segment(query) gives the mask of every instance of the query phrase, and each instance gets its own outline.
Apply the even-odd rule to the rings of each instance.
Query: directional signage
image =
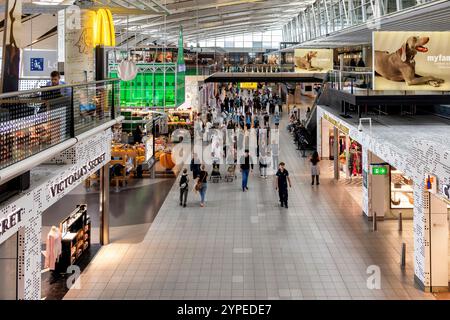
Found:
[[[387,173],[388,171],[386,166],[373,166],[372,169],[372,175],[387,175]]]

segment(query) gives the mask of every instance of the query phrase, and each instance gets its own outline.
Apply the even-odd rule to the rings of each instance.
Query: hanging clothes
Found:
[[[62,249],[62,245],[61,243],[62,237],[61,233],[57,227],[53,226],[47,236],[46,247],[45,259],[45,263],[44,267],[51,270],[55,270],[55,265],[59,258],[61,254]]]

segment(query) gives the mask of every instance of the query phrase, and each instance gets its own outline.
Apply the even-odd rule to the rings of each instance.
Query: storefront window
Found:
[[[349,155],[348,159],[349,171],[351,176],[360,176],[362,173],[362,146],[356,141],[351,139],[350,142]]]
[[[409,177],[405,176],[402,172],[397,170],[393,167],[391,167],[390,174],[391,184],[390,182],[391,194],[391,209],[410,209],[414,208],[413,185],[413,181]]]

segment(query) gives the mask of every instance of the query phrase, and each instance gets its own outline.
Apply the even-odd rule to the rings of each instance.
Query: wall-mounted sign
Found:
[[[443,185],[442,190],[443,193],[446,198],[450,199],[450,185],[446,184],[447,185]]]
[[[25,210],[21,208],[8,215],[7,217],[1,220],[0,221],[0,235],[2,235],[7,231],[13,227],[18,223],[21,222],[23,214]]]
[[[325,113],[323,117],[328,121],[335,126],[342,132],[348,135],[349,133],[349,129],[348,127],[344,125],[340,122],[331,117],[327,114]]]
[[[258,83],[256,82],[243,82],[241,83],[240,84],[240,88],[243,89],[251,89],[256,90],[257,88]]]
[[[54,197],[61,193],[68,187],[73,184],[77,182],[89,173],[98,165],[104,161],[106,155],[104,152],[102,155],[90,161],[85,165],[84,165],[76,171],[70,174],[59,182],[50,186],[50,191],[51,197]]]
[[[30,58],[30,71],[44,71],[44,58]]]
[[[57,52],[56,50],[31,50],[27,49],[23,50],[22,57],[23,64],[21,73],[23,77],[49,77],[51,72],[57,70],[58,67]]]
[[[388,171],[387,167],[385,166],[372,166],[372,175],[387,175]]]
[[[425,189],[430,192],[434,194],[436,194],[437,190],[437,177],[433,175],[428,174],[425,178]]]

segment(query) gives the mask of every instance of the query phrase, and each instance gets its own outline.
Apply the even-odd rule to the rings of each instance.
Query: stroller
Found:
[[[236,169],[236,165],[234,164],[232,164],[228,166],[227,171],[225,175],[225,181],[228,182],[233,182],[234,179],[237,178],[235,171]]]
[[[220,165],[215,161],[214,160],[212,167],[212,171],[210,177],[210,181],[214,182],[212,183],[217,183],[222,179],[220,171]]]

